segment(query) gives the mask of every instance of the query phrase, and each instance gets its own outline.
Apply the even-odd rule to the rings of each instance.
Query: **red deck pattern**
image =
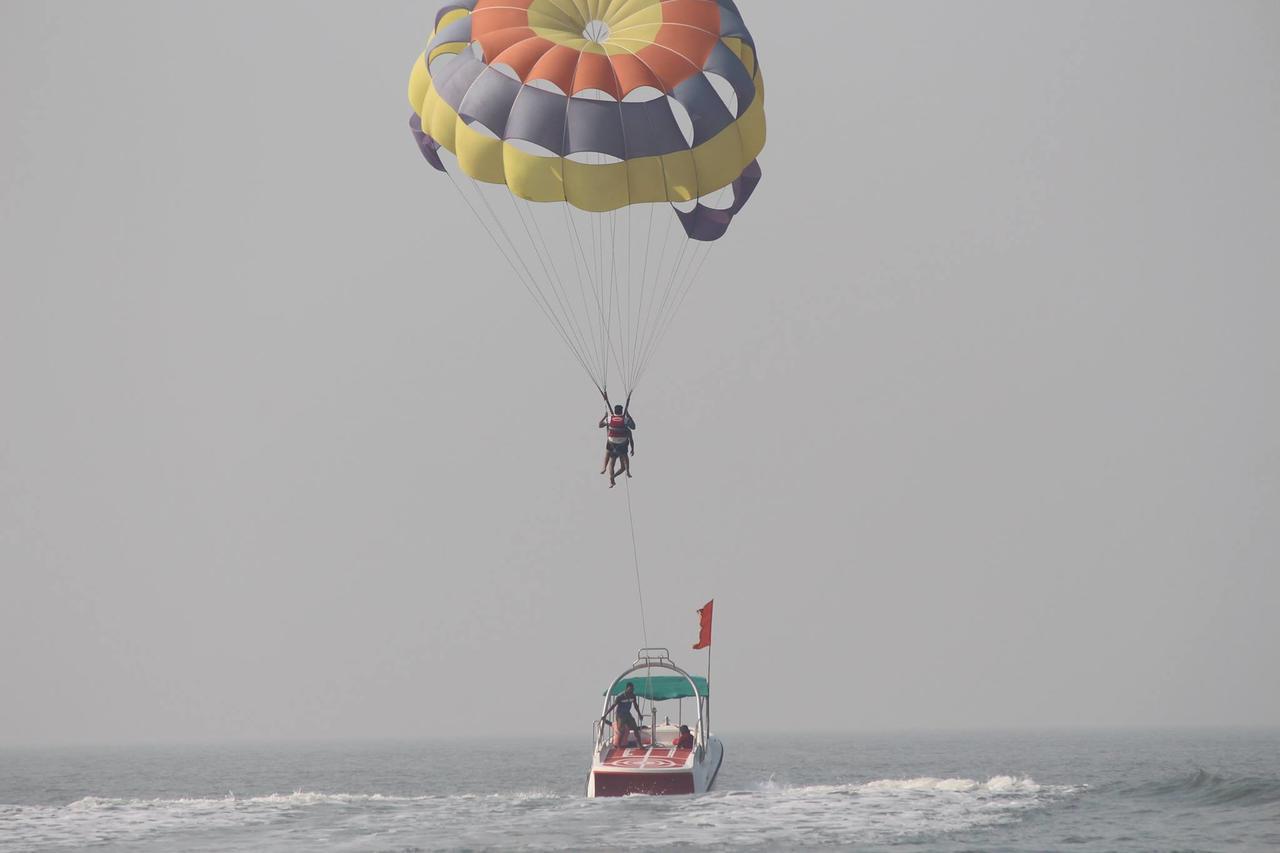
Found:
[[[632,770],[636,769],[653,770],[686,768],[693,751],[686,749],[677,749],[666,747],[640,749],[636,748],[621,749],[616,747],[611,749],[603,762],[604,766]]]

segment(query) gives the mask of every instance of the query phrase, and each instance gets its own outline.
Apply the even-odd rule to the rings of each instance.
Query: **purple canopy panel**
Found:
[[[720,239],[727,231],[733,219],[744,207],[762,178],[762,171],[757,161],[752,161],[731,185],[734,193],[734,204],[726,209],[711,208],[699,202],[693,210],[687,212],[676,210],[689,238],[693,240],[708,242]]]
[[[458,10],[464,10],[469,11],[473,10],[476,5],[476,0],[463,0],[463,2],[457,2],[444,6],[438,11],[435,21],[435,28],[439,28],[440,22],[448,13]]]
[[[421,152],[430,165],[439,171],[443,172],[447,171],[438,153],[440,144],[428,134],[423,132],[420,117],[415,114],[410,117],[409,125]]]

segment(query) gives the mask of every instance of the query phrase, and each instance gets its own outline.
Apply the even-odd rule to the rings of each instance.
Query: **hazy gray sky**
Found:
[[[698,668],[695,608],[714,595],[716,720],[719,731],[1090,724],[1265,724],[1280,721],[1280,341],[1280,5],[1268,2],[872,3],[741,0],[767,74],[769,133],[761,189],[712,258],[635,402],[641,441],[632,490],[652,640]],[[530,731],[587,735],[600,691],[640,646],[624,496],[599,478],[598,398],[442,179],[424,165],[407,130],[406,78],[433,22],[436,2],[6,2],[0,21],[0,743],[242,737],[336,737]]]

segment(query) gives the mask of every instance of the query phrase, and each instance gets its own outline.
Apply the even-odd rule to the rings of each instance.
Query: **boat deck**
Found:
[[[632,770],[651,770],[676,769],[690,767],[692,762],[693,750],[659,746],[655,748],[611,748],[601,764],[605,767]]]

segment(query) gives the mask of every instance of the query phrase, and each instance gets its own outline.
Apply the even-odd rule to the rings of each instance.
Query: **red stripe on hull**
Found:
[[[695,793],[692,773],[613,773],[595,771],[594,776],[596,797],[614,797],[632,794],[659,795],[679,795]]]

